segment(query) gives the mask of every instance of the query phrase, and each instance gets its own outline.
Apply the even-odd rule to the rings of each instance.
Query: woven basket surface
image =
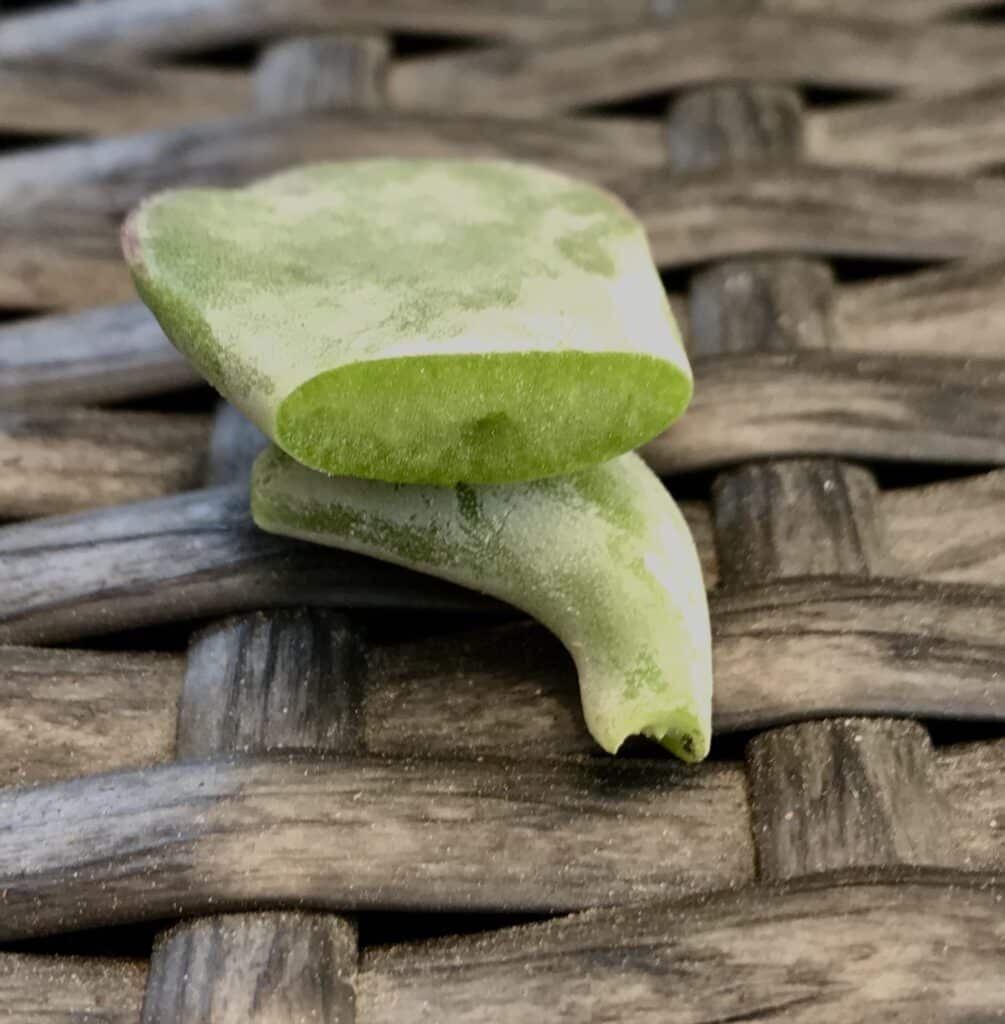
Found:
[[[0,39],[0,1023],[633,1021],[968,1022],[999,1020],[1005,1000],[1005,460],[1005,6],[966,0],[99,0],[2,5]],[[615,760],[600,753],[583,727],[571,659],[544,629],[469,592],[372,561],[265,535],[249,522],[246,478],[260,438],[201,382],[137,302],[117,245],[120,220],[141,197],[169,185],[234,185],[304,161],[404,155],[513,158],[568,172],[613,188],[642,219],[693,360],[697,395],[687,415],[641,451],[682,504],[702,556],[714,631],[715,739],[709,761],[686,768],[640,740]]]

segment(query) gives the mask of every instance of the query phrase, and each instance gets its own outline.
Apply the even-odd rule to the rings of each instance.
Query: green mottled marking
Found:
[[[691,394],[691,374],[640,224],[618,199],[599,188],[532,167],[493,161],[387,161],[310,165],[240,190],[200,189],[164,193],[143,204],[127,222],[125,248],[139,291],[171,339],[220,391],[297,460],[332,474],[434,484],[506,482],[568,472],[624,452],[656,435],[683,410]]]
[[[698,760],[707,754],[710,733],[711,671],[708,613],[698,560],[686,524],[662,485],[635,455],[627,455],[579,473],[519,484],[451,487],[405,486],[326,475],[308,470],[272,447],[257,460],[251,489],[254,520],[264,529],[369,554],[479,589],[525,609],[558,635],[576,660],[586,723],[600,744],[613,753],[630,734],[651,736],[685,760]]]

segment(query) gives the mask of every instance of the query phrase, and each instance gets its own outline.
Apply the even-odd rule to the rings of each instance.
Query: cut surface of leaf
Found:
[[[553,631],[568,648],[577,666],[585,722],[598,744],[613,754],[631,734],[654,738],[683,760],[696,761],[707,755],[710,739],[712,670],[708,608],[699,562],[686,522],[663,485],[635,454],[628,454],[578,473],[507,485],[416,486],[329,476],[301,466],[273,445],[257,458],[252,481],[252,514],[264,530],[370,555],[466,585],[519,606]]]
[[[294,459],[328,473],[399,482],[440,484],[508,482],[565,473],[614,457],[654,437],[684,410],[692,392],[691,372],[640,223],[616,197],[599,188],[531,166],[496,161],[378,160],[310,165],[238,190],[194,189],[160,193],[138,206],[123,227],[123,248],[139,292],[173,342],[215,386]]]

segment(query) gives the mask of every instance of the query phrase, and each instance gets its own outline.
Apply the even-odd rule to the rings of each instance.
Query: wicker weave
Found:
[[[13,315],[0,334],[0,584],[0,943],[0,1022],[245,1022],[806,1021],[992,1021],[1005,1008],[1005,739],[1005,469],[1005,352],[1005,156],[1005,27],[971,0],[629,0],[99,0],[0,16],[0,129],[40,137],[0,157],[0,306]],[[115,237],[123,212],[151,189],[186,183],[232,184],[303,160],[396,155],[507,155],[607,183],[641,215],[685,330],[698,382],[691,412],[642,452],[684,502],[703,559],[715,627],[715,746],[709,763],[685,769],[642,743],[618,761],[599,756],[581,721],[572,662],[552,637],[490,601],[399,569],[257,533],[247,517],[247,471],[261,438],[205,390],[133,298]],[[384,945],[388,938],[475,931],[429,942]],[[510,916],[570,913],[514,927]]]

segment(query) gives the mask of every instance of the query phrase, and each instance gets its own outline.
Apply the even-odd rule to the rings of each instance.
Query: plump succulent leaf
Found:
[[[596,187],[530,166],[494,161],[378,160],[310,165],[237,190],[195,189],[157,194],[132,212],[123,230],[123,247],[139,292],[172,340],[214,385],[295,460],[333,474],[411,483],[498,483],[569,472],[619,455],[658,434],[688,404],[692,384],[690,370],[641,225],[616,197]]]
[[[569,649],[578,669],[584,714],[588,729],[605,750],[614,753],[631,734],[651,736],[686,761],[704,758],[710,741],[711,664],[708,610],[698,558],[685,520],[661,483],[633,453],[574,474],[509,485],[414,486],[323,475],[300,465],[273,446],[259,456],[252,477],[252,513],[257,524],[265,530],[371,555],[475,588],[521,607],[553,631]]]

